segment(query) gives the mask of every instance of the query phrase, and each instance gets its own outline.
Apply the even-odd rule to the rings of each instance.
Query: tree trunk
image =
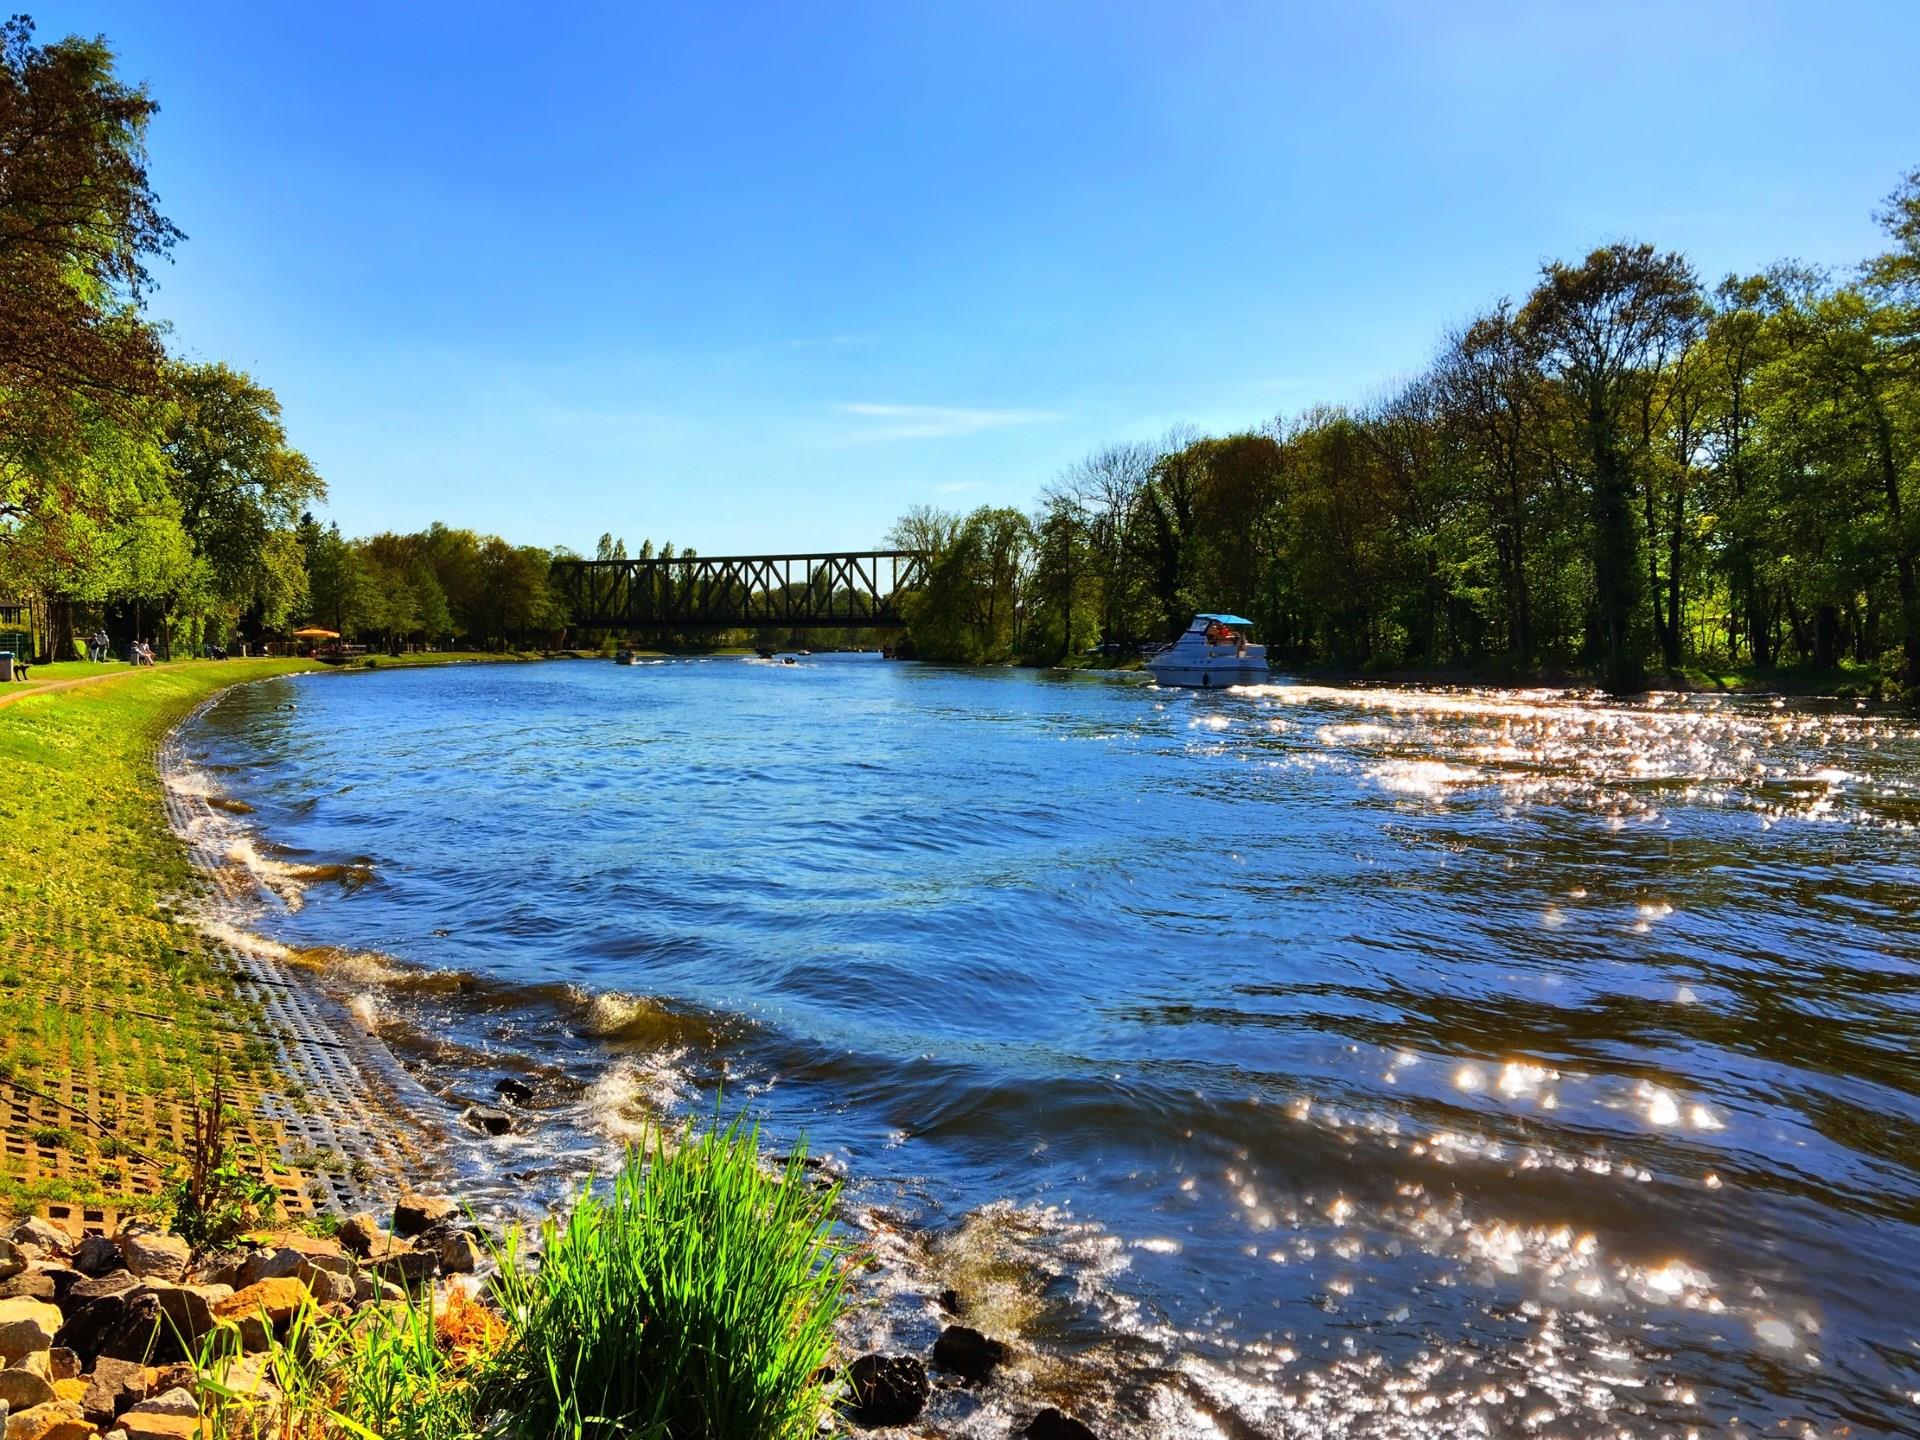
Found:
[[[1813,660],[1816,668],[1823,670],[1832,669],[1837,664],[1840,632],[1838,607],[1828,602],[1817,606],[1814,619]]]

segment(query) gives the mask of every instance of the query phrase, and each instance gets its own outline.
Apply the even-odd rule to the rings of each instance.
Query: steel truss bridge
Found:
[[[554,561],[553,577],[569,603],[573,627],[586,629],[682,631],[704,629],[782,629],[884,627],[903,625],[899,597],[924,583],[926,556],[919,551],[871,551],[811,554]]]

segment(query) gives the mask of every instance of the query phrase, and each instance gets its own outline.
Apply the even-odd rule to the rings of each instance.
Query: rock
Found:
[[[0,1281],[0,1300],[11,1299],[33,1299],[48,1303],[56,1303],[59,1297],[56,1281],[56,1274],[72,1275],[73,1272],[61,1271],[57,1272],[36,1268],[16,1275],[6,1281]]]
[[[495,1081],[494,1091],[501,1100],[519,1106],[529,1104],[534,1098],[534,1088],[524,1081],[509,1077],[503,1077]]]
[[[346,1273],[317,1268],[309,1262],[304,1261],[294,1277],[304,1284],[316,1303],[324,1306],[352,1302],[356,1295],[356,1280],[350,1269]]]
[[[129,1270],[119,1269],[99,1276],[77,1277],[68,1289],[66,1300],[71,1305],[106,1296],[126,1293],[142,1287],[140,1279]]]
[[[439,1262],[442,1273],[450,1275],[457,1274],[472,1274],[478,1267],[480,1256],[479,1247],[471,1236],[460,1232],[454,1232],[443,1236],[439,1248]]]
[[[402,1238],[414,1236],[436,1225],[457,1219],[461,1213],[459,1204],[452,1199],[409,1192],[396,1202],[393,1219],[393,1233]]]
[[[236,1322],[246,1318],[264,1315],[268,1322],[276,1326],[284,1323],[312,1300],[307,1287],[293,1276],[267,1278],[213,1302],[212,1313],[215,1320]]]
[[[6,1419],[5,1440],[88,1440],[93,1431],[77,1406],[69,1402],[55,1400],[26,1410],[9,1414]]]
[[[154,1283],[145,1290],[154,1297],[167,1327],[184,1341],[184,1345],[195,1345],[214,1328],[219,1318],[215,1308],[229,1299],[235,1292],[226,1285],[191,1286]]]
[[[26,1270],[28,1262],[17,1245],[7,1239],[0,1239],[0,1281],[9,1280]]]
[[[44,1253],[65,1258],[71,1251],[73,1242],[66,1232],[38,1217],[27,1217],[19,1222],[12,1231],[10,1238],[17,1246],[32,1246]]]
[[[1049,1407],[1036,1414],[1021,1433],[1028,1440],[1099,1440],[1094,1432],[1082,1422],[1067,1415],[1056,1408]]]
[[[1002,1342],[988,1337],[978,1330],[962,1325],[949,1325],[942,1331],[933,1348],[933,1357],[937,1364],[969,1381],[978,1381],[987,1377],[1007,1356],[1007,1348]]]
[[[4,1402],[10,1411],[19,1412],[53,1402],[57,1397],[51,1381],[29,1370],[14,1368],[0,1369],[0,1402]]]
[[[197,1416],[181,1416],[161,1414],[134,1415],[130,1413],[121,1420],[121,1432],[130,1440],[197,1440],[211,1433],[207,1423]]]
[[[949,1288],[942,1290],[937,1298],[937,1303],[942,1310],[951,1315],[962,1316],[967,1313],[967,1304],[955,1289]]]
[[[51,1383],[53,1376],[51,1350],[32,1352],[15,1362],[10,1368],[27,1370]]]
[[[187,1388],[181,1387],[169,1389],[131,1407],[127,1415],[154,1415],[197,1416],[200,1410],[199,1402]]]
[[[65,1319],[56,1306],[38,1300],[24,1299],[0,1300],[0,1364],[11,1365],[26,1354],[50,1349]]]
[[[511,1133],[514,1127],[512,1117],[505,1111],[496,1107],[474,1105],[468,1107],[461,1115],[462,1122],[470,1128],[490,1136],[498,1137]]]
[[[102,1235],[88,1235],[81,1240],[74,1253],[73,1268],[88,1276],[96,1276],[121,1267],[123,1262],[119,1246],[112,1240]]]
[[[77,1354],[71,1349],[55,1345],[49,1352],[49,1374],[54,1381],[68,1380],[78,1377],[82,1372],[83,1367]]]
[[[363,1257],[384,1243],[386,1239],[375,1216],[364,1212],[350,1217],[339,1226],[338,1239],[348,1253]]]
[[[868,1425],[898,1425],[910,1422],[920,1414],[930,1394],[930,1386],[924,1364],[915,1357],[898,1355],[892,1356],[870,1353],[854,1361],[847,1369],[852,1401],[851,1412],[856,1420]]]
[[[232,1283],[236,1290],[242,1290],[266,1280],[296,1276],[305,1258],[296,1250],[289,1247],[252,1252],[235,1267]]]
[[[178,1282],[184,1277],[191,1254],[187,1241],[176,1236],[138,1229],[122,1231],[119,1247],[127,1269],[140,1278]]]
[[[164,1327],[159,1301],[149,1292],[122,1291],[104,1294],[72,1306],[57,1336],[58,1343],[77,1352],[85,1362],[96,1361],[101,1354],[129,1360],[143,1360],[150,1349],[162,1345],[169,1337],[160,1333]]]
[[[436,1253],[407,1249],[395,1249],[384,1255],[369,1259],[369,1268],[377,1279],[415,1291],[430,1283],[438,1269],[439,1257]]]
[[[88,1419],[103,1427],[111,1423],[120,1412],[145,1399],[149,1389],[147,1368],[136,1362],[107,1357],[97,1361],[80,1404]]]

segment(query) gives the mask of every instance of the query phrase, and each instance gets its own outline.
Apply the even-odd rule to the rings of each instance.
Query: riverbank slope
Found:
[[[223,957],[178,907],[197,884],[183,845],[170,831],[155,755],[168,732],[198,705],[228,685],[315,668],[306,661],[250,660],[125,669],[12,697],[0,716],[0,998],[0,1187],[0,1213],[50,1204],[123,1212],[156,1208],[168,1160],[178,1152],[192,1095],[207,1088],[216,1069],[250,1102],[275,1085],[273,1045],[258,1016],[239,999]]]

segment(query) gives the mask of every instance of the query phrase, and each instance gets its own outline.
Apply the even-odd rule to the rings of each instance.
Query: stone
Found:
[[[344,1273],[317,1268],[304,1260],[295,1277],[304,1284],[316,1303],[324,1306],[341,1303],[350,1303],[356,1296],[356,1281],[351,1271]]]
[[[198,1415],[182,1416],[162,1414],[134,1415],[130,1413],[121,1420],[120,1431],[130,1440],[196,1440],[210,1433],[209,1427]]]
[[[290,1319],[312,1299],[307,1287],[294,1276],[284,1276],[259,1281],[213,1303],[212,1310],[215,1320],[235,1322],[264,1315],[268,1322],[277,1326]]]
[[[128,1270],[142,1278],[178,1282],[184,1277],[191,1255],[190,1248],[185,1240],[177,1236],[137,1229],[123,1231],[120,1237],[120,1250]]]
[[[87,1382],[79,1377],[54,1380],[52,1386],[56,1400],[74,1404],[79,1403],[87,1388]]]
[[[96,1276],[121,1267],[123,1262],[119,1246],[111,1239],[102,1235],[87,1235],[81,1240],[75,1250],[73,1258],[73,1268],[88,1276]]]
[[[498,1107],[471,1105],[462,1114],[461,1119],[469,1128],[490,1136],[497,1137],[511,1133],[514,1127],[512,1116]]]
[[[0,1238],[0,1281],[8,1280],[26,1270],[28,1261],[18,1246],[8,1239]]]
[[[4,1401],[10,1411],[17,1412],[53,1402],[57,1396],[51,1381],[29,1370],[16,1368],[0,1369],[0,1401]]]
[[[295,1276],[304,1260],[301,1254],[292,1248],[281,1248],[270,1251],[255,1251],[244,1258],[235,1269],[231,1283],[236,1290],[244,1289],[265,1280]]]
[[[503,1101],[520,1107],[531,1103],[535,1093],[533,1087],[525,1081],[509,1077],[503,1077],[495,1081],[494,1088],[495,1094]]]
[[[417,1290],[432,1280],[438,1268],[439,1258],[437,1254],[418,1250],[396,1248],[369,1258],[368,1267],[377,1279],[412,1290]]]
[[[35,1247],[44,1253],[64,1257],[70,1253],[73,1242],[66,1232],[38,1217],[27,1217],[16,1224],[9,1238],[17,1245]]]
[[[141,1282],[131,1271],[120,1269],[98,1276],[77,1278],[68,1288],[64,1307],[70,1311],[79,1305],[100,1297],[127,1293],[140,1287]]]
[[[983,1380],[1007,1357],[1008,1351],[1004,1343],[986,1336],[980,1331],[964,1325],[949,1325],[942,1331],[933,1348],[933,1357],[937,1364],[969,1381]]]
[[[924,1363],[911,1356],[870,1353],[855,1360],[848,1368],[852,1416],[861,1423],[871,1425],[900,1425],[910,1422],[920,1414],[930,1394],[930,1387]]]
[[[10,1413],[6,1418],[5,1440],[89,1440],[93,1430],[77,1407],[70,1402],[55,1400],[24,1411]]]
[[[103,1427],[111,1423],[120,1412],[146,1399],[149,1388],[147,1368],[138,1362],[106,1357],[97,1361],[80,1404],[88,1419]]]
[[[460,1232],[454,1232],[443,1236],[439,1248],[439,1262],[442,1273],[448,1275],[473,1273],[477,1270],[480,1258],[479,1247],[471,1236]]]
[[[0,1300],[11,1299],[32,1299],[56,1304],[59,1298],[55,1274],[72,1272],[55,1272],[36,1268],[16,1275],[6,1281],[0,1281]]]
[[[363,1212],[350,1217],[341,1224],[338,1231],[338,1239],[348,1253],[364,1257],[385,1243],[386,1238],[380,1227],[378,1220],[372,1214]]]
[[[1065,1414],[1057,1408],[1049,1407],[1036,1414],[1021,1433],[1028,1440],[1098,1440],[1095,1432],[1082,1422]]]
[[[78,1353],[86,1363],[95,1361],[103,1354],[130,1360],[143,1360],[159,1338],[156,1333],[162,1323],[158,1300],[142,1291],[137,1298],[131,1290],[108,1293],[84,1300],[71,1308],[56,1338],[59,1344]]]
[[[225,1285],[206,1285],[194,1286],[153,1283],[145,1291],[154,1297],[167,1327],[181,1338],[184,1346],[195,1345],[214,1328],[219,1318],[215,1308],[233,1295],[233,1289]]]
[[[199,1414],[199,1403],[189,1389],[182,1387],[166,1390],[129,1408],[127,1415],[159,1415],[194,1416]]]
[[[0,1364],[11,1364],[28,1353],[49,1350],[65,1319],[57,1307],[39,1300],[23,1299],[0,1300]]]
[[[57,1381],[73,1379],[81,1374],[83,1369],[79,1356],[71,1349],[55,1345],[48,1353],[49,1371],[52,1379]]]
[[[949,1288],[941,1291],[936,1302],[942,1310],[951,1315],[962,1316],[966,1314],[968,1307],[963,1297],[955,1289]]]
[[[436,1225],[457,1219],[461,1212],[459,1204],[451,1199],[410,1192],[396,1201],[393,1218],[394,1235],[404,1238],[419,1234]]]
[[[51,1350],[33,1352],[23,1357],[8,1368],[27,1370],[45,1380],[52,1381],[53,1373]]]

